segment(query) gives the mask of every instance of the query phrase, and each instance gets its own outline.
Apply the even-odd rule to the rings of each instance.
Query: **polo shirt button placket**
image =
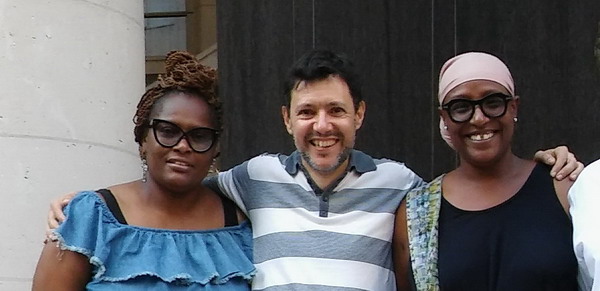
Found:
[[[328,212],[329,208],[328,204],[329,198],[329,194],[327,193],[323,193],[321,197],[319,216],[322,217],[328,217]]]

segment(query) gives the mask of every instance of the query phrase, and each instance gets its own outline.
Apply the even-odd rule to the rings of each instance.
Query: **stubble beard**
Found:
[[[352,148],[347,147],[338,155],[335,163],[329,166],[323,167],[318,165],[312,160],[310,156],[307,152],[301,151],[300,152],[302,158],[310,168],[319,173],[326,174],[333,172],[337,169],[349,158]]]

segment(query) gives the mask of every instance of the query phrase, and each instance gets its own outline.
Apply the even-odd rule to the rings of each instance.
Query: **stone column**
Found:
[[[144,29],[142,1],[122,0],[50,0],[42,1],[0,0],[0,191],[2,199],[0,206],[0,290],[30,290],[32,277],[42,246],[49,201],[58,195],[77,190],[94,189],[139,178],[141,174],[137,146],[134,142],[132,117],[137,103],[144,89]]]

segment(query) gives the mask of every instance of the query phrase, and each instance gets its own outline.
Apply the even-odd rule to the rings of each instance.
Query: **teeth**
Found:
[[[313,141],[313,144],[318,147],[328,147],[333,145],[334,143],[335,145],[335,140],[329,140],[325,141],[321,140],[317,140]]]
[[[189,166],[189,164],[183,162],[175,161],[174,164],[185,166]]]
[[[474,141],[478,141],[490,139],[494,134],[491,132],[488,133],[480,134],[476,134],[469,136],[470,139]]]

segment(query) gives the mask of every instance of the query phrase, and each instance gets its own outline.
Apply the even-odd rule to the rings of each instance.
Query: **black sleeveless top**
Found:
[[[537,164],[523,186],[513,197],[498,205],[482,211],[466,211],[458,209],[442,198],[439,222],[439,255],[438,264],[441,291],[490,290],[515,291],[553,290],[562,291],[577,290],[577,263],[572,244],[572,224],[562,207],[555,192],[552,179],[546,166]]]
[[[113,214],[119,223],[127,225],[128,224],[114,196],[110,190],[106,189],[101,189],[96,191],[98,193],[102,196],[112,214]],[[224,215],[225,227],[238,225],[237,214],[236,208],[233,202],[226,198],[221,195],[218,195],[221,199]]]

